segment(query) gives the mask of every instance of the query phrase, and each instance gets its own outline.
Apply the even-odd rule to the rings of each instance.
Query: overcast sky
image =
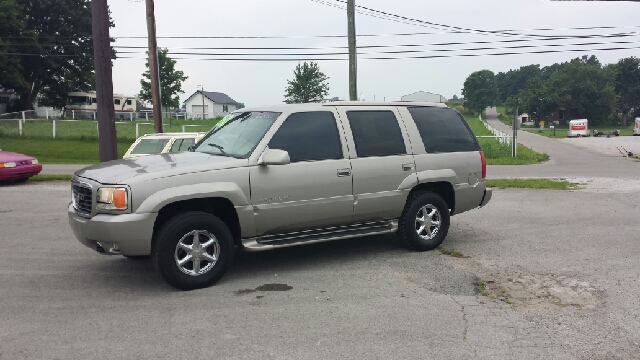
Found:
[[[379,56],[400,57],[481,53],[477,51],[431,52],[426,50],[553,44],[570,44],[589,42],[607,43],[615,41],[627,41],[632,43],[565,47],[488,50],[484,53],[537,51],[547,49],[582,49],[621,47],[640,47],[640,36],[578,40],[538,41],[447,46],[427,46],[434,43],[492,41],[530,39],[532,34],[545,35],[635,33],[639,31],[640,2],[555,2],[536,0],[449,0],[445,1],[387,0],[355,0],[357,5],[417,20],[476,30],[518,29],[523,36],[499,36],[470,32],[453,34],[446,28],[436,28],[404,23],[356,13],[356,34],[431,33],[427,35],[358,37],[358,46],[377,45],[425,45],[425,47],[360,49],[360,53],[401,50],[418,50],[427,52],[402,54],[358,55],[358,92],[364,100],[399,100],[401,96],[422,90],[440,94],[448,98],[461,94],[464,80],[471,72],[487,69],[497,72],[532,64],[548,65],[584,55],[596,55],[603,64],[617,62],[620,58],[640,55],[640,49],[608,51],[573,52],[503,56],[457,57],[432,59],[365,60],[364,57]],[[333,47],[347,46],[347,38],[312,38],[318,35],[347,35],[346,11],[310,0],[246,0],[224,1],[190,0],[154,0],[158,37],[169,36],[279,36],[292,38],[277,39],[158,39],[158,46],[170,48],[170,52],[198,52],[221,53],[223,50],[189,50],[178,48],[211,47]],[[283,103],[284,91],[298,61],[267,62],[191,60],[177,60],[176,68],[189,77],[183,84],[182,102],[202,84],[206,91],[224,92],[235,100],[253,106]],[[114,26],[110,36],[146,36],[145,1],[109,0]],[[113,70],[114,92],[134,95],[139,92],[141,74],[145,70],[144,49],[119,49],[120,55],[137,58],[115,60]],[[330,96],[348,100],[348,61],[318,61],[321,70],[329,77]],[[121,46],[147,46],[146,39],[119,39],[114,44]],[[231,50],[225,52],[282,53],[286,51],[248,50]],[[617,29],[563,30],[567,28],[613,26]],[[294,50],[289,52],[344,52],[344,48],[324,50]],[[206,58],[211,56],[172,55],[176,57]],[[343,6],[335,0],[320,0],[327,3]],[[553,31],[531,31],[540,28],[557,29]],[[135,54],[125,54],[121,51],[142,52]]]

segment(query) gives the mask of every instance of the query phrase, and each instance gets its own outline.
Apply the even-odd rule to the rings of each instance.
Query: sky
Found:
[[[640,12],[640,2],[599,1],[601,2],[522,0],[449,0],[445,1],[387,0],[356,0],[355,5],[411,19],[373,17],[371,12],[359,7],[355,18],[358,50],[358,91],[360,100],[393,101],[417,91],[427,91],[451,98],[454,94],[460,97],[464,81],[471,72],[487,69],[497,73],[532,64],[549,65],[585,55],[595,55],[604,64],[617,62],[621,58],[640,55],[640,27],[636,18]],[[245,0],[223,1],[189,0],[155,0],[156,27],[159,47],[168,47],[170,53],[188,52],[217,53],[266,53],[275,55],[247,56],[169,55],[175,58],[191,58],[177,60],[176,69],[183,71],[188,78],[183,84],[182,102],[202,85],[206,91],[222,92],[247,106],[282,104],[286,87],[301,56],[279,56],[286,52],[294,53],[345,52],[347,44],[347,37],[321,38],[317,35],[347,35],[347,14],[340,0]],[[109,4],[115,26],[109,34],[116,39],[115,46],[147,46],[147,38],[129,39],[121,37],[146,36],[145,2],[134,0],[109,0]],[[145,69],[145,49],[116,48],[122,57],[114,61],[113,74],[114,92],[130,95],[139,93],[141,75]],[[320,70],[329,77],[329,98],[349,99],[347,55],[323,56],[343,59],[335,61],[318,60]],[[614,47],[637,48],[622,50],[464,57],[458,55],[469,54],[608,48]],[[195,47],[292,47],[331,48],[307,50],[203,50],[183,49]],[[534,36],[599,35],[622,33],[630,35],[625,37],[534,41]],[[283,37],[278,39],[165,39],[160,37],[186,37],[190,36]],[[287,58],[295,61],[206,61],[201,58]],[[500,48],[519,45],[539,46],[534,48],[436,52],[432,50],[487,47]],[[587,43],[600,43],[586,46],[539,47],[544,45]],[[421,52],[369,55],[364,53],[407,50]],[[433,45],[448,42],[465,43],[480,41],[501,43],[485,44]],[[485,33],[489,30],[514,30],[512,35]],[[406,58],[444,54],[455,57],[412,59]],[[614,29],[571,30],[578,27],[609,27]],[[393,60],[373,60],[366,57],[401,57]],[[383,48],[365,48],[373,45],[396,46]],[[416,35],[391,36],[408,33],[429,33]],[[528,41],[505,43],[505,41],[524,39]],[[619,41],[631,42],[627,44],[610,44]],[[427,22],[448,26],[429,26]],[[399,45],[420,45],[411,47],[396,47]],[[455,33],[455,27],[466,29]]]

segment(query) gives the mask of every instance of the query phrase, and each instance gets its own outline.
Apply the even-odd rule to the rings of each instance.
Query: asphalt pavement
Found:
[[[66,208],[70,197],[68,185],[27,183],[0,187],[0,225],[0,352],[2,359],[149,359],[206,358],[227,359],[471,359],[632,359],[640,356],[640,250],[638,246],[640,193],[599,193],[583,191],[496,190],[488,207],[452,217],[452,227],[444,246],[460,251],[465,257],[454,258],[435,251],[419,253],[401,249],[393,236],[370,237],[256,253],[239,253],[226,276],[215,287],[183,293],[170,288],[154,273],[150,261],[100,255],[76,242],[67,223]],[[478,282],[485,281],[490,292],[484,296],[478,292]]]

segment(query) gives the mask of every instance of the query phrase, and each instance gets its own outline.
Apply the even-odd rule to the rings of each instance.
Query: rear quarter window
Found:
[[[481,149],[474,135],[466,121],[456,110],[447,108],[421,107],[410,107],[408,109],[417,127],[427,152],[432,153],[462,152],[471,151],[480,151]]]

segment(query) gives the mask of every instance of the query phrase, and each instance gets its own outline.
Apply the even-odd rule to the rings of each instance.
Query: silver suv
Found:
[[[222,277],[229,265],[236,248],[255,251],[377,234],[396,233],[401,244],[417,251],[431,250],[439,246],[446,237],[452,215],[486,205],[493,194],[485,185],[486,165],[484,154],[464,118],[456,111],[441,104],[399,102],[395,103],[333,102],[326,104],[287,105],[240,110],[221,127],[213,129],[188,152],[156,155],[99,164],[77,171],[72,180],[72,201],[68,209],[70,225],[80,242],[102,254],[122,255],[133,258],[150,256],[156,271],[171,285],[180,289],[192,289],[210,286]]]

